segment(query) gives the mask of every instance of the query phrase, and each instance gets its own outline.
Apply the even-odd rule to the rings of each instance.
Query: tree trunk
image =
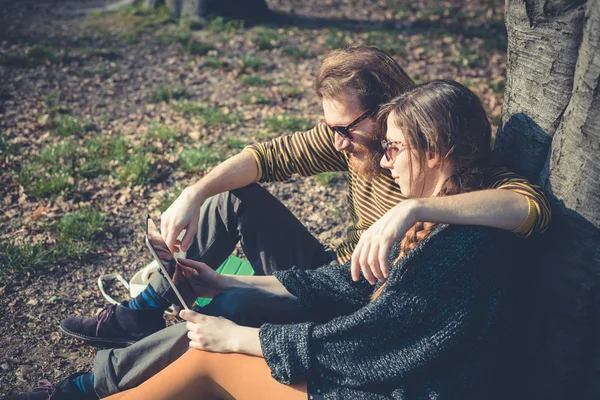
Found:
[[[144,7],[150,9],[165,4],[171,13],[177,17],[194,21],[202,21],[207,17],[212,15],[254,21],[259,21],[268,19],[270,13],[265,0],[144,0]]]
[[[507,81],[501,126],[498,131],[495,152],[509,167],[536,181],[551,194],[553,202],[553,222],[536,255],[532,267],[534,277],[529,287],[528,310],[531,314],[528,329],[528,362],[523,369],[527,391],[523,398],[556,399],[600,399],[600,231],[600,0],[527,0],[523,1],[507,0],[506,21],[508,36]]]

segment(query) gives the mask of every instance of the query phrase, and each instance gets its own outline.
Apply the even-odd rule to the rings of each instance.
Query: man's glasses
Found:
[[[401,149],[405,149],[408,145],[402,141],[392,141],[382,140],[381,143],[382,149],[388,162],[393,161],[395,157]]]
[[[351,134],[351,130],[358,124],[373,114],[375,112],[374,108],[366,111],[353,121],[349,124],[345,126],[339,125],[329,125],[324,117],[324,123],[337,133],[346,139],[353,141],[353,137]]]

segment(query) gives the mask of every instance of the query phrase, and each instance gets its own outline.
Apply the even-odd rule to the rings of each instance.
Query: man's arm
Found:
[[[258,167],[254,156],[247,152],[241,152],[220,164],[204,177],[184,190],[180,195],[161,216],[161,230],[163,237],[170,250],[176,252],[177,239],[182,231],[186,231],[181,243],[181,251],[187,251],[198,228],[200,209],[202,202],[206,199],[217,194],[246,186],[256,181],[258,174]]]

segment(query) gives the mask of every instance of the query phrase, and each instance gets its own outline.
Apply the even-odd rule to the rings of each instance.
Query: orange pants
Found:
[[[198,400],[202,399],[275,400],[283,399],[290,400],[307,400],[307,389],[305,383],[288,386],[280,383],[272,378],[270,369],[263,358],[240,354],[222,354],[190,349],[181,357],[159,373],[138,387],[108,397],[103,400]]]

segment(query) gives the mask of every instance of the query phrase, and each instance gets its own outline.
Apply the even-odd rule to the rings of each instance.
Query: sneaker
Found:
[[[90,318],[82,317],[71,317],[64,320],[60,326],[60,331],[68,336],[82,340],[87,343],[105,345],[112,347],[123,347],[128,346],[166,327],[162,310],[147,309],[143,310],[135,310],[119,305],[110,305],[105,308],[95,317]]]
[[[86,395],[78,391],[74,386],[72,380],[84,373],[77,373],[63,380],[56,385],[47,380],[43,380],[39,381],[37,386],[30,392],[4,397],[0,400],[87,400],[98,399],[95,393]]]

